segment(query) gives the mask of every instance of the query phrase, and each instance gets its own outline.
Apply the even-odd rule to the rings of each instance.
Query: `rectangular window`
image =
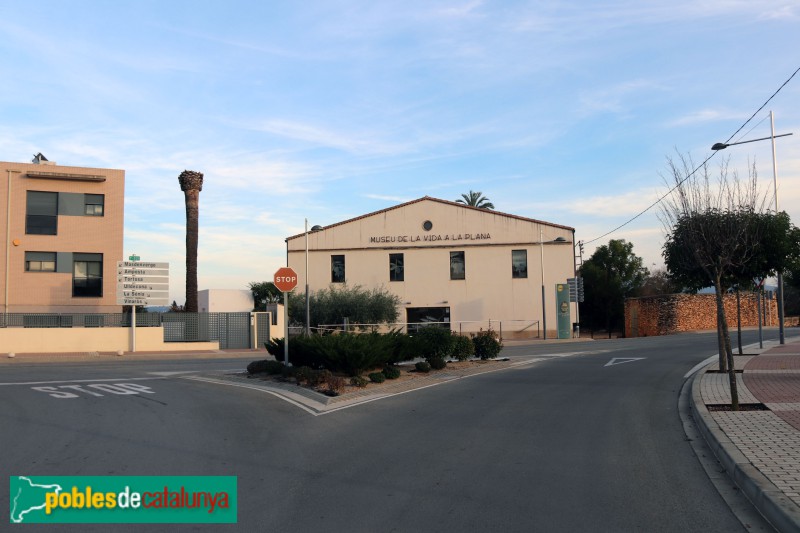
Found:
[[[32,272],[56,272],[56,252],[25,252],[25,271]]]
[[[512,250],[512,278],[528,278],[527,269],[527,250]]]
[[[26,220],[26,234],[49,235],[57,235],[58,208],[58,192],[53,192],[27,191]]]
[[[345,283],[345,255],[331,255],[331,282],[336,283]]]
[[[389,281],[404,281],[404,254],[400,253],[395,254],[389,254]]]
[[[458,251],[456,252],[450,252],[450,280],[465,280],[465,251]]]
[[[84,214],[90,216],[103,216],[104,212],[104,195],[100,194],[84,194]]]
[[[102,254],[93,254],[75,253],[73,256],[73,297],[102,297],[103,293],[103,263]]]

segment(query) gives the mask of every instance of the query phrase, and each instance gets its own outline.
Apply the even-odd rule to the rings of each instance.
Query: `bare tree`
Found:
[[[663,253],[666,266],[675,280],[688,288],[698,289],[711,285],[715,288],[720,371],[728,371],[733,409],[738,411],[738,396],[732,350],[723,301],[724,293],[742,277],[742,272],[749,271],[759,246],[760,232],[754,214],[764,210],[768,198],[759,191],[755,166],[749,167],[748,179],[740,179],[735,171],[729,171],[728,160],[721,161],[717,178],[713,180],[707,163],[696,169],[691,157],[678,154],[678,160],[668,158],[669,176],[664,178],[666,183],[675,189],[662,205],[660,218],[667,232]]]

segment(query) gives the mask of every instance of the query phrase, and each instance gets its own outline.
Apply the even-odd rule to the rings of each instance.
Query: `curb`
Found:
[[[700,393],[700,382],[705,373],[705,368],[694,374],[691,392],[691,410],[698,427],[708,445],[734,483],[741,489],[750,501],[772,526],[782,533],[796,532],[800,533],[800,509],[790,500],[749,461],[721,429],[706,408]]]

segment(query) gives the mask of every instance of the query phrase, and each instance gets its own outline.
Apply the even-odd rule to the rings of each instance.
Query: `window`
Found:
[[[461,251],[456,252],[450,252],[450,280],[465,280],[465,252]]]
[[[73,253],[73,297],[102,297],[103,271],[103,265],[102,254]]]
[[[26,234],[49,235],[57,235],[58,208],[58,193],[54,192],[27,191],[26,222]]]
[[[404,281],[404,254],[400,253],[395,254],[389,254],[389,281]]]
[[[25,271],[32,272],[56,272],[56,252],[25,252]]]
[[[512,278],[528,278],[527,269],[527,250],[512,250]]]
[[[336,283],[345,283],[345,255],[331,255],[331,282]]]
[[[84,194],[84,214],[90,216],[103,216],[104,212],[104,195],[100,194]]]

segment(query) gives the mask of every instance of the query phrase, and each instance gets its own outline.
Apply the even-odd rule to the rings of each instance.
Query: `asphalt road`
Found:
[[[508,347],[503,354],[519,361],[538,355],[541,361],[316,416],[263,392],[181,379],[179,372],[242,369],[248,361],[128,362],[0,366],[0,470],[6,475],[238,475],[238,526],[148,525],[57,526],[59,531],[217,531],[221,530],[282,532],[329,531],[680,531],[727,532],[744,530],[711,484],[686,439],[677,410],[677,399],[687,371],[717,350],[713,334],[687,334],[668,337]],[[8,485],[0,482],[0,501],[9,502]],[[746,342],[754,342],[755,331],[746,332]],[[53,526],[25,527],[53,531]]]

